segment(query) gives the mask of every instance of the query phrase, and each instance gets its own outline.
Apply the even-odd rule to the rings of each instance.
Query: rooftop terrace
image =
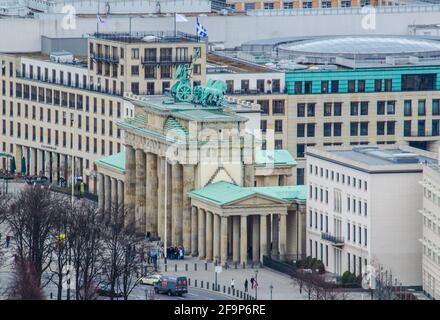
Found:
[[[205,41],[196,35],[191,34],[179,31],[176,32],[172,31],[149,31],[147,32],[119,32],[99,33],[95,33],[91,36],[98,39],[108,40],[117,42],[132,43],[171,43],[200,42]]]

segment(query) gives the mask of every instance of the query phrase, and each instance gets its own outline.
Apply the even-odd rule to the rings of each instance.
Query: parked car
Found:
[[[181,296],[188,292],[187,285],[187,276],[161,276],[158,282],[154,283],[154,289],[155,293],[164,293],[169,295],[169,296],[173,295],[177,295]]]
[[[110,297],[111,295],[111,287],[110,285],[106,283],[103,283],[99,285],[97,289],[97,292],[99,296]],[[120,298],[124,296],[122,291],[114,291],[117,289],[114,289],[113,293],[113,297],[116,298]]]
[[[151,274],[144,277],[140,278],[139,282],[142,284],[147,285],[153,285],[160,280],[161,276],[160,274]]]

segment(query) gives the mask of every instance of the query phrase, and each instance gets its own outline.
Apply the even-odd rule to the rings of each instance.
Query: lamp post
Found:
[[[258,290],[258,270],[255,270],[255,300],[257,300],[258,296],[257,298]]]

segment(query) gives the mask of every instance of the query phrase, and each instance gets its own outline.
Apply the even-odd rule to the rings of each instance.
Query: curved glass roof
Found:
[[[429,40],[413,37],[371,36],[345,36],[343,37],[336,37],[299,41],[281,45],[280,48],[284,50],[298,53],[327,54],[351,54],[374,55],[391,54],[396,55],[412,53],[417,53],[440,52],[440,41]]]

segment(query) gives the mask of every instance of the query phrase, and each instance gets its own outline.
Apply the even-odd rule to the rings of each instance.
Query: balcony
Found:
[[[321,239],[324,240],[331,242],[332,242],[332,245],[339,247],[345,246],[344,245],[344,238],[339,236],[335,236],[328,233],[323,233],[325,232],[321,233]]]
[[[177,59],[176,57],[172,58],[171,57],[164,59],[159,60],[159,61],[150,59],[146,59],[142,57],[141,60],[143,65],[174,65],[187,64],[191,64],[193,61],[192,56],[188,57],[182,58]]]
[[[90,53],[90,58],[97,62],[99,61],[101,62],[113,64],[118,64],[119,62],[119,58],[118,56],[110,55],[105,55],[94,53]]]

